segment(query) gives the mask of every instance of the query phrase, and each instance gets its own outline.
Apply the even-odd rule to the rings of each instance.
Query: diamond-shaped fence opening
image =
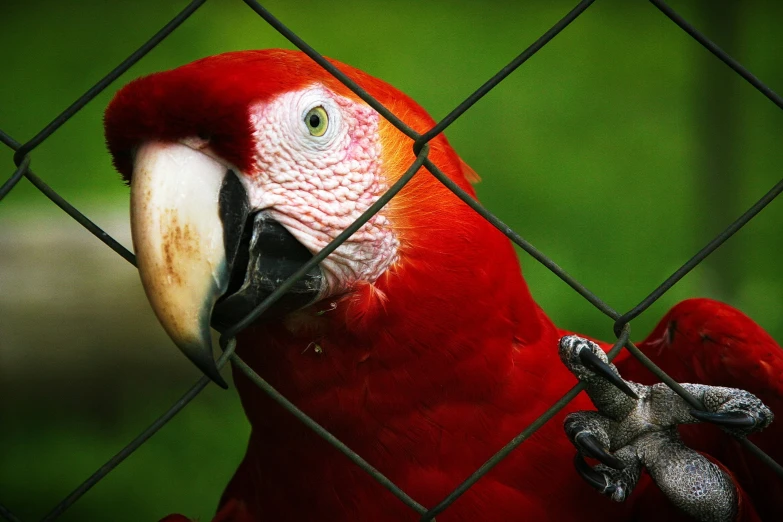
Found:
[[[359,218],[284,283],[244,319],[221,333],[220,342],[223,352],[218,361],[219,368],[230,361],[272,398],[366,472],[419,515],[422,521],[434,520],[477,481],[565,406],[585,388],[582,384],[576,385],[534,422],[509,442],[437,505],[424,507],[284,397],[259,376],[234,353],[234,337],[259,317],[301,277],[330,254],[394,197],[416,175],[432,175],[511,240],[561,279],[612,321],[617,340],[609,354],[612,358],[625,348],[646,367],[696,409],[703,409],[701,403],[657,367],[629,341],[630,322],[641,314],[690,271],[746,224],[783,191],[783,181],[779,182],[750,208],[669,277],[636,306],[623,314],[613,309],[461,189],[430,161],[428,142],[447,128],[475,103],[524,63],[590,7],[594,0],[583,0],[518,56],[460,104],[430,130],[422,134],[417,133],[340,71],[254,0],[244,0],[245,4],[277,31],[355,93],[392,124],[409,137],[416,159],[401,178]],[[207,0],[194,0],[162,29],[33,137],[22,144],[0,130],[0,142],[14,150],[15,171],[0,188],[1,200],[25,178],[70,216],[128,262],[135,263],[134,255],[79,212],[31,170],[31,156],[35,149],[117,78],[142,58],[196,11]],[[55,520],[167,423],[207,386],[209,379],[203,376],[168,410],[52,509],[42,520]],[[740,64],[720,49],[661,0],[650,0],[659,11],[779,107],[783,109],[783,100]],[[769,465],[783,481],[783,467],[746,439],[739,438],[740,445]],[[0,517],[10,522],[22,521],[0,504]]]

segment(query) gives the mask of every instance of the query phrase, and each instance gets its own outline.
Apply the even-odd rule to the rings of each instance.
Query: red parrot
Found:
[[[699,423],[683,429],[686,444],[707,456],[703,458],[678,442],[676,424],[709,420],[737,433],[751,433],[771,423],[773,413],[783,414],[783,351],[759,326],[730,306],[706,299],[688,300],[671,310],[640,348],[678,381],[711,385],[686,385],[704,401],[708,414],[690,414],[678,397],[659,385],[633,358],[623,354],[610,366],[601,348],[554,325],[529,293],[511,242],[422,168],[396,197],[238,336],[236,353],[275,388],[424,506],[434,506],[576,383],[575,374],[589,389],[503,460],[436,518],[440,521],[556,520],[561,521],[722,520],[783,520],[783,482],[718,427]],[[412,141],[303,53],[284,50],[230,52],[135,80],[118,92],[105,114],[106,139],[116,167],[131,187],[131,223],[141,280],[157,317],[179,348],[213,380],[222,382],[212,356],[209,326],[235,324],[369,207],[413,163]],[[418,520],[419,516],[265,394],[236,368],[233,377],[252,430],[246,454],[223,496],[214,522]],[[420,134],[436,123],[418,104],[397,89],[354,68],[331,62]],[[429,159],[470,195],[477,177],[440,134],[430,142]],[[779,426],[750,437],[782,463]],[[591,468],[581,457],[595,457],[602,463]],[[167,521],[188,520],[174,514]]]

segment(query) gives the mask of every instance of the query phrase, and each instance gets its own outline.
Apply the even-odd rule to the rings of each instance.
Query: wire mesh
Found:
[[[610,361],[625,347],[643,365],[696,409],[703,410],[703,405],[651,361],[629,340],[631,320],[639,316],[684,276],[745,225],[783,191],[782,179],[745,212],[628,312],[620,314],[489,211],[451,180],[428,159],[428,142],[441,133],[467,110],[555,37],[593,4],[594,0],[583,0],[513,60],[474,92],[427,132],[420,135],[335,67],[255,0],[242,1],[288,40],[351,90],[409,138],[416,157],[403,176],[364,213],[244,318],[221,333],[220,344],[223,351],[217,362],[220,369],[229,361],[274,400],[367,473],[419,515],[421,521],[432,521],[490,470],[562,409],[584,389],[584,384],[577,384],[532,423],[477,469],[439,503],[429,508],[420,504],[361,457],[299,409],[259,376],[234,352],[236,335],[256,320],[300,278],[329,255],[387,204],[423,167],[470,207],[614,322],[617,340],[609,353]],[[53,190],[31,170],[31,153],[61,126],[196,12],[207,0],[194,0],[145,43],[29,140],[22,144],[0,129],[0,142],[14,150],[15,171],[0,187],[0,201],[25,178],[72,218],[128,262],[135,265],[135,256]],[[47,522],[55,520],[143,444],[202,392],[210,380],[203,376],[157,419],[54,507],[41,520]],[[691,25],[662,0],[650,0],[662,13],[779,107],[783,109],[783,99],[740,64]],[[783,467],[745,438],[738,438],[741,444],[770,467],[783,481]],[[0,503],[0,518],[10,522],[23,522],[7,508]]]

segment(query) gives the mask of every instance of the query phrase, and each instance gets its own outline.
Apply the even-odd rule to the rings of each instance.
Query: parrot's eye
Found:
[[[327,130],[328,124],[328,116],[324,108],[319,106],[309,110],[305,116],[304,121],[311,135],[317,137],[323,136]]]

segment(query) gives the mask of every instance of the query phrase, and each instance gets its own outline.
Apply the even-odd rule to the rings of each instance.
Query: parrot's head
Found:
[[[209,324],[230,325],[240,320],[379,198],[413,161],[412,142],[306,55],[291,50],[240,51],[206,58],[178,68],[137,79],[119,91],[105,113],[105,134],[116,167],[131,187],[131,223],[134,248],[144,289],[162,325],[182,351],[211,378],[221,381],[211,354]],[[427,202],[447,191],[427,173],[419,173],[409,187],[285,294],[268,312],[279,315],[348,294],[359,286],[373,283],[406,260],[406,247],[413,242],[416,223],[436,229],[447,207],[461,203],[452,195],[436,209],[426,209]],[[332,62],[420,133],[435,123],[414,101],[393,87],[358,70]],[[470,192],[469,173],[441,136],[432,142],[432,157],[464,188]]]

